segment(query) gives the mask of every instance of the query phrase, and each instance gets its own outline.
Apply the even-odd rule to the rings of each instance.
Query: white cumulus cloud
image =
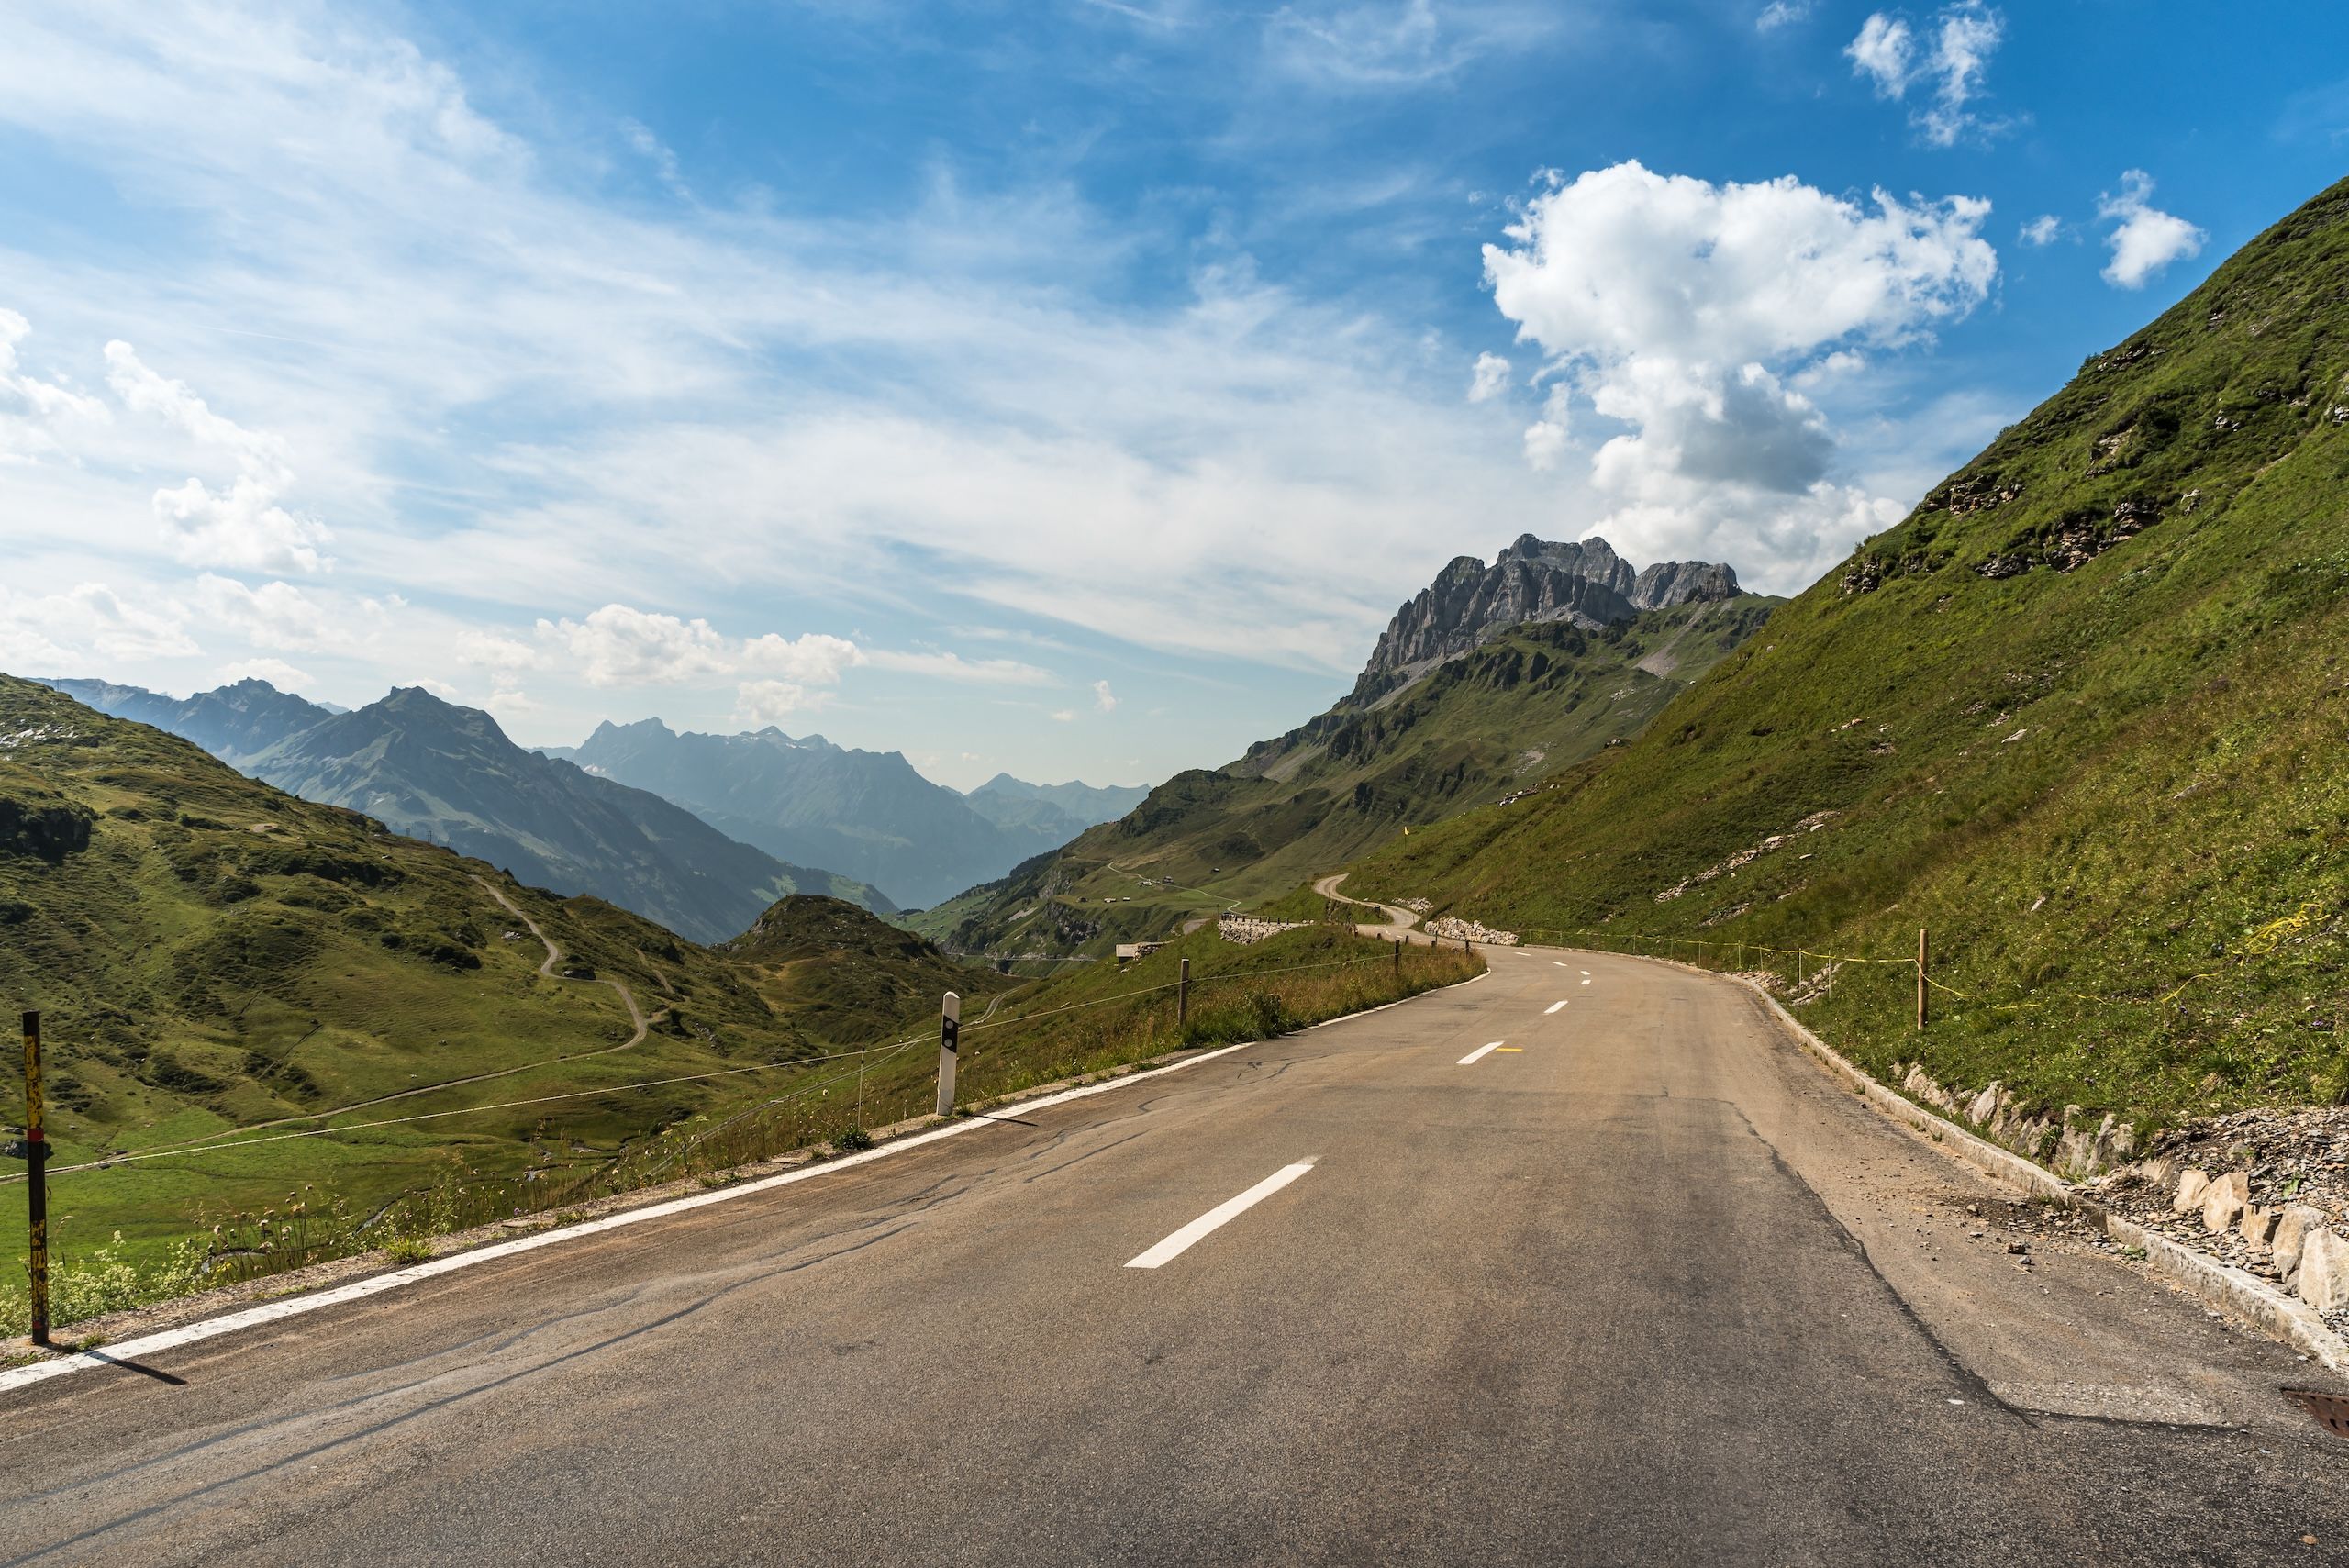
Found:
[[[1757,31],[1769,32],[1806,19],[1812,10],[1813,0],[1773,0],[1756,17]]]
[[[538,634],[578,661],[583,679],[597,687],[674,684],[729,673],[736,662],[724,639],[703,618],[687,621],[670,615],[646,612],[613,602],[587,615],[581,620],[538,621]]]
[[[1506,358],[1488,352],[1481,352],[1475,362],[1467,398],[1470,403],[1483,403],[1498,395],[1505,387],[1510,370],[1510,363]]]
[[[844,670],[871,662],[854,641],[828,634],[807,633],[789,640],[774,632],[746,641],[739,659],[740,667],[803,684],[837,685]]]
[[[2149,205],[2154,181],[2143,170],[2132,169],[2122,173],[2121,192],[2099,198],[2099,217],[2116,225],[2105,239],[2112,254],[2101,275],[2114,285],[2130,289],[2143,288],[2152,276],[2176,261],[2199,254],[2207,238],[2204,229]]]
[[[2063,224],[2058,217],[2052,214],[2041,216],[2022,225],[2018,233],[2021,243],[2033,248],[2044,247],[2053,243],[2063,235]]]
[[[61,677],[83,673],[88,662],[191,656],[202,651],[177,614],[143,607],[103,584],[92,582],[52,595],[28,595],[0,584],[0,669]]]
[[[1096,710],[1105,714],[1114,711],[1118,707],[1119,700],[1113,693],[1110,683],[1106,680],[1096,680],[1092,684]]]
[[[1548,472],[1554,468],[1566,450],[1570,435],[1570,389],[1563,384],[1553,386],[1545,400],[1542,417],[1524,430],[1522,439],[1526,462],[1537,472]]]
[[[198,445],[229,454],[239,472],[225,490],[217,490],[198,476],[154,493],[153,507],[173,555],[183,562],[273,573],[321,571],[328,562],[319,548],[330,538],[323,525],[278,504],[295,479],[284,443],[277,437],[247,429],[216,412],[184,383],[162,376],[145,365],[131,344],[117,339],[105,345],[108,385],[128,410],[163,420]]]
[[[1855,72],[1873,79],[1879,94],[1888,97],[1903,96],[1909,83],[1914,50],[1914,36],[1908,23],[1877,12],[1867,17],[1861,30],[1845,51],[1854,63]]]
[[[723,680],[735,681],[737,718],[756,728],[830,706],[847,671],[867,667],[960,683],[1014,685],[1052,684],[1051,673],[1010,659],[967,660],[950,651],[908,651],[868,649],[847,638],[812,631],[791,639],[773,632],[737,640],[708,623],[613,602],[580,618],[537,622],[537,647],[496,633],[471,631],[459,639],[460,659],[499,671],[498,680],[510,684],[520,670],[548,668],[550,652],[569,657],[586,684],[598,687],[680,684]]]
[[[232,631],[255,647],[284,651],[319,650],[349,640],[351,624],[295,585],[279,580],[255,587],[207,572],[197,578],[194,598],[195,608],[211,624]]]
[[[1699,552],[1754,563],[1779,585],[1798,586],[1900,510],[1834,480],[1835,440],[1825,416],[1802,389],[1853,373],[1862,352],[1895,350],[1967,314],[1986,297],[1998,271],[1995,250],[1978,235],[1989,206],[1973,198],[1905,202],[1879,190],[1866,206],[1786,178],[1754,184],[1714,183],[1625,163],[1554,183],[1527,205],[1507,244],[1485,248],[1486,278],[1500,311],[1547,354],[1557,381],[1541,422],[1526,432],[1527,457],[1538,465],[1556,462],[1567,444],[1566,406],[1575,395],[1621,429],[1593,454],[1591,478],[1615,509],[1597,526],[1620,547],[1653,555]]]
[[[740,722],[753,728],[775,725],[792,715],[818,710],[830,705],[833,694],[828,690],[808,687],[805,683],[773,680],[752,680],[737,684],[735,717]]]

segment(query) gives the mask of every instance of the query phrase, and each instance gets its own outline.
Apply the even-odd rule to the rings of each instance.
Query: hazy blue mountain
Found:
[[[1000,876],[1024,860],[1060,845],[1089,824],[1057,809],[1025,821],[1000,822],[961,794],[924,778],[901,754],[841,748],[817,735],[796,739],[774,728],[731,735],[674,732],[657,718],[626,725],[605,722],[578,749],[549,749],[595,773],[658,794],[693,811],[724,831],[785,859],[830,866],[878,887],[902,906],[922,906]]]
[[[280,690],[265,681],[250,678],[182,699],[141,688],[87,679],[50,679],[41,682],[100,711],[158,728],[190,740],[240,770],[249,759],[340,711]]]
[[[967,804],[1001,828],[1056,835],[1063,842],[1094,825],[1119,818],[1148,796],[1147,786],[1091,786],[1077,780],[1057,784],[1034,784],[1002,773],[964,795]]]

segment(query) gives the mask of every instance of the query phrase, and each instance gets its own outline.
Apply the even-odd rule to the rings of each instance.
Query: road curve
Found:
[[[1337,890],[1349,873],[1341,873],[1320,878],[1313,885],[1316,893],[1339,902],[1380,911],[1386,917],[1383,923],[1362,923],[1353,928],[1361,934],[1385,938],[1397,938],[1399,933],[1412,932],[1422,917],[1408,908],[1350,897]],[[1409,940],[1431,940],[1415,933]]]
[[[2025,1268],[2004,1240],[2028,1207],[1871,1112],[1791,1047],[1752,995],[1713,978],[1625,957],[1500,949],[1481,981],[790,1186],[462,1271],[343,1307],[0,1396],[0,1552],[12,1563],[709,1563],[863,1560],[902,1563],[2035,1563],[2340,1562],[2349,1543],[2348,1448],[2281,1402],[2277,1385],[2317,1380],[2288,1351],[2216,1323],[2135,1266],[2078,1242],[2036,1240]]]

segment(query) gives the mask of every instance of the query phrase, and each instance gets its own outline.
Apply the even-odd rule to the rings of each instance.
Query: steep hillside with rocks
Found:
[[[2349,1102],[2349,182],[2275,225],[2145,328],[2084,362],[2076,377],[1712,669],[1629,746],[1603,751],[1531,799],[1464,816],[1388,844],[1356,868],[1348,892],[1391,900],[1414,895],[1497,927],[1712,956],[1776,977],[1811,1026],[1881,1075],[1903,1061],[1945,1084],[2002,1084],[2021,1117],[2130,1122],[2142,1148],[2165,1124],[2254,1106]],[[1931,1019],[1914,1028],[1919,929],[1931,929]]]
[[[1186,771],[1159,787],[1126,816],[917,918],[917,925],[955,951],[999,959],[1059,957],[1162,935],[1183,921],[1281,895],[1383,843],[1479,805],[1539,792],[1561,770],[1640,731],[1687,684],[1757,631],[1777,601],[1737,592],[1728,567],[1671,562],[1636,573],[1600,540],[1548,545],[1525,537],[1491,567],[1460,563],[1398,611],[1353,693],[1311,720],[1220,769]],[[1524,613],[1526,622],[1497,626],[1492,617]]]

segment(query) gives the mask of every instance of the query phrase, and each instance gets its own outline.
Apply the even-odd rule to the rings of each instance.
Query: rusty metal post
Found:
[[[45,1177],[48,1150],[45,1139],[40,1056],[39,1013],[29,1009],[22,1017],[26,1105],[25,1143],[28,1170],[28,1272],[31,1342],[45,1348],[50,1344],[50,1292]]]
[[[1180,960],[1177,987],[1177,998],[1178,1028],[1186,1026],[1187,1018],[1187,995],[1190,979],[1190,959],[1186,956]]]

